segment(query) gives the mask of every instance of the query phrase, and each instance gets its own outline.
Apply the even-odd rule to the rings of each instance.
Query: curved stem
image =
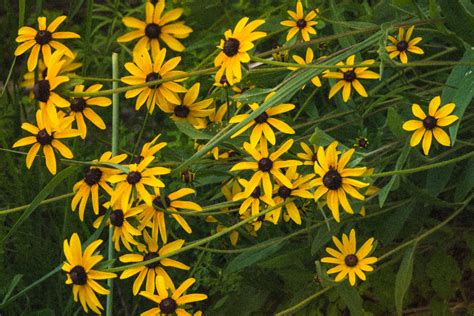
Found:
[[[65,199],[74,195],[73,191],[72,193],[67,193],[62,195],[47,199],[46,199],[39,203],[39,205],[49,204],[50,203]],[[21,211],[26,209],[32,204],[28,204],[4,210],[0,210],[0,216]]]

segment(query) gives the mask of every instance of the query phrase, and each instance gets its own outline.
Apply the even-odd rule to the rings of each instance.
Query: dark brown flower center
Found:
[[[74,267],[73,267],[69,273],[71,279],[74,285],[83,285],[87,283],[87,274],[84,268],[84,267],[78,265]]]
[[[238,40],[234,38],[229,38],[224,42],[223,51],[228,57],[230,57],[235,56],[238,52],[238,51],[240,44],[239,40]]]
[[[368,142],[367,138],[360,138],[358,141],[358,146],[362,148],[367,148],[369,143]]]
[[[33,91],[35,99],[42,102],[46,102],[49,100],[50,92],[50,85],[48,80],[40,80],[35,83],[33,87]]]
[[[124,221],[124,214],[122,210],[114,210],[110,215],[110,223],[114,226],[120,227],[123,225]]]
[[[170,207],[171,201],[167,196],[164,198],[165,202],[165,205],[163,205],[162,201],[160,196],[156,196],[153,200],[152,202],[156,209],[157,208],[162,210],[166,210],[169,205]]]
[[[328,189],[333,190],[337,190],[342,184],[342,178],[338,171],[337,171],[331,167],[330,166],[330,170],[324,175],[323,179],[323,183]]]
[[[259,124],[265,123],[269,117],[269,115],[265,112],[262,113],[258,116],[255,118],[255,122],[257,122]]]
[[[437,119],[432,116],[427,116],[423,121],[423,125],[426,129],[431,130],[435,128],[436,127]]]
[[[269,172],[271,169],[273,165],[273,162],[268,158],[263,158],[259,160],[258,165],[259,170],[266,172]]]
[[[348,82],[351,82],[355,80],[356,78],[356,74],[354,70],[349,70],[345,72],[344,73],[344,80]]]
[[[147,83],[153,81],[159,80],[162,79],[162,78],[159,73],[152,72],[147,75],[145,80]],[[157,84],[149,87],[149,88],[155,89],[159,87],[160,85],[161,84]]]
[[[283,198],[285,199],[289,197],[291,194],[292,190],[289,188],[285,186],[280,186],[278,190],[278,195]]]
[[[302,19],[300,19],[296,22],[296,26],[301,29],[305,28],[307,25],[307,24],[306,20]]]
[[[136,171],[133,171],[128,174],[126,179],[128,183],[133,185],[137,183],[141,180],[142,176],[140,172]]]
[[[148,23],[145,29],[145,34],[148,38],[153,39],[157,39],[159,36],[161,32],[161,30],[160,26],[154,23],[150,23],[149,25]]]
[[[102,171],[98,168],[90,168],[86,173],[84,178],[84,182],[90,186],[97,184],[100,180],[102,176]]]
[[[81,112],[85,109],[87,105],[85,99],[81,98],[73,98],[70,105],[70,109],[75,112]]]
[[[158,257],[159,255],[156,253],[148,253],[144,256],[143,261],[147,261]],[[159,261],[157,261],[146,265],[146,267],[151,268],[155,268],[159,265]]]
[[[182,118],[186,118],[190,112],[190,110],[187,106],[181,105],[174,107],[174,114],[178,117]]]
[[[42,45],[46,44],[52,40],[52,36],[51,32],[45,30],[41,30],[39,31],[38,31],[35,37],[35,41],[39,44]]]
[[[401,52],[404,51],[406,51],[408,47],[408,45],[407,41],[403,40],[401,41],[399,41],[396,46],[397,50]]]
[[[344,260],[345,264],[349,267],[353,267],[357,265],[358,261],[358,259],[356,255],[352,254],[348,255],[347,255]]]
[[[174,299],[170,298],[166,298],[162,300],[159,305],[161,312],[167,314],[173,314],[177,308],[177,303]]]
[[[41,144],[43,146],[51,144],[52,140],[53,140],[53,136],[48,133],[45,129],[41,130],[40,130],[36,136],[37,142]]]
[[[249,195],[254,198],[259,198],[261,195],[261,191],[259,186],[258,186],[252,191],[253,192]]]
[[[190,170],[184,170],[181,174],[181,179],[186,183],[191,183],[193,180],[194,176]]]

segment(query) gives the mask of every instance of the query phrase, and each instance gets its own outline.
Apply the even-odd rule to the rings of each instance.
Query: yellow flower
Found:
[[[152,293],[141,291],[140,295],[145,297],[157,304],[157,306],[145,312],[141,313],[141,316],[171,315],[180,315],[178,316],[190,315],[185,309],[189,303],[200,301],[207,299],[207,295],[203,294],[189,294],[183,295],[185,291],[194,284],[196,280],[193,277],[186,280],[175,290],[171,289],[171,296],[166,287],[164,280],[161,276],[157,276],[156,282],[158,295],[153,295]]]
[[[102,166],[91,166],[86,171],[83,179],[79,181],[74,185],[73,190],[75,194],[71,202],[72,211],[75,211],[79,204],[79,217],[82,222],[84,218],[84,212],[89,198],[91,195],[93,210],[96,215],[99,213],[99,186],[111,197],[113,190],[106,181],[112,175],[120,173],[119,170]],[[95,163],[107,163],[107,162],[119,164],[127,158],[126,154],[119,155],[112,157],[111,151],[107,151],[97,160],[91,161]]]
[[[289,188],[293,188],[291,181],[281,172],[281,168],[287,168],[293,166],[297,166],[303,164],[299,161],[295,160],[280,160],[279,158],[290,149],[293,144],[293,140],[289,139],[284,143],[277,150],[270,154],[269,154],[266,142],[265,140],[260,143],[260,149],[258,150],[254,148],[247,142],[244,143],[244,149],[250,154],[254,161],[239,162],[232,167],[230,171],[250,170],[254,171],[254,173],[245,189],[244,194],[246,197],[250,196],[255,189],[262,183],[264,190],[264,195],[271,198],[273,189],[272,178],[280,180],[282,184]]]
[[[140,153],[140,155],[134,157],[133,159],[133,163],[139,163],[144,159],[151,156],[156,156],[154,155],[168,144],[165,142],[156,143],[161,135],[162,134],[158,134],[153,140],[144,144]]]
[[[317,160],[317,154],[318,146],[314,144],[312,146],[312,150],[306,143],[302,142],[301,141],[300,145],[304,152],[302,153],[297,153],[297,157],[303,160],[303,164],[305,165],[309,165],[313,166]]]
[[[103,295],[108,295],[109,291],[100,285],[96,280],[103,280],[117,277],[116,274],[92,269],[103,259],[103,255],[93,255],[102,242],[102,240],[97,240],[88,245],[83,252],[81,242],[78,235],[74,232],[69,243],[66,238],[63,245],[64,253],[67,261],[63,263],[62,268],[67,274],[66,284],[72,284],[73,290],[74,301],[77,302],[78,298],[86,314],[89,308],[97,314],[101,314],[103,307],[99,301],[95,293]]]
[[[303,7],[301,2],[302,1],[298,0],[296,7],[296,12],[289,10],[287,11],[290,16],[291,20],[286,20],[279,23],[284,26],[291,27],[287,35],[286,40],[287,41],[291,40],[299,31],[301,34],[303,41],[310,41],[310,34],[314,35],[317,33],[313,26],[319,23],[313,20],[316,18],[319,11],[318,9],[312,10],[305,16],[304,15]]]
[[[354,286],[356,282],[356,276],[365,282],[366,278],[364,272],[374,271],[371,265],[378,261],[376,257],[366,257],[373,251],[373,246],[374,238],[371,238],[362,245],[358,251],[356,248],[356,236],[355,231],[353,228],[349,234],[349,238],[346,234],[342,234],[342,242],[335,236],[332,237],[334,244],[337,246],[338,250],[328,247],[325,250],[332,256],[322,258],[320,262],[335,264],[337,265],[326,272],[329,274],[338,273],[335,279],[336,282],[341,282],[347,275],[351,285]]]
[[[151,45],[152,56],[155,56],[160,51],[160,41],[164,42],[170,49],[180,52],[186,49],[178,39],[182,39],[187,38],[192,31],[192,29],[184,24],[184,22],[180,22],[170,23],[179,19],[183,13],[183,8],[175,8],[163,14],[165,4],[165,0],[160,0],[154,5],[148,1],[145,6],[145,22],[133,17],[125,17],[121,20],[127,27],[136,29],[118,38],[117,42],[128,42],[140,38],[133,49],[148,50]]]
[[[201,211],[202,209],[196,202],[178,200],[185,196],[195,193],[195,190],[188,188],[183,188],[164,196],[162,202],[162,198],[160,189],[155,187],[154,190],[154,195],[152,198],[152,203],[147,203],[140,206],[143,210],[139,219],[141,223],[139,229],[141,230],[147,227],[152,227],[152,238],[157,241],[158,237],[158,234],[160,234],[162,241],[166,243],[167,241],[167,234],[165,216],[165,210],[169,210],[175,212],[169,215],[175,219],[182,228],[189,234],[193,231],[192,230],[184,218],[180,215],[176,213],[179,209],[195,211]]]
[[[106,97],[74,97],[70,102],[69,111],[70,109],[70,115],[76,121],[77,127],[81,134],[80,135],[82,139],[85,139],[87,132],[87,127],[84,118],[85,117],[97,127],[100,129],[105,130],[106,126],[104,122],[100,116],[92,109],[92,106],[106,107],[112,104],[111,100]],[[87,93],[99,91],[103,86],[102,84],[94,84],[85,90]],[[74,92],[84,92],[84,85],[76,85],[74,88]]]
[[[410,145],[413,147],[417,146],[423,138],[422,146],[424,154],[428,155],[431,145],[433,136],[442,146],[450,146],[451,141],[449,136],[441,127],[449,126],[459,118],[455,115],[451,115],[455,108],[455,103],[449,103],[440,107],[441,103],[441,98],[438,96],[430,100],[428,114],[427,116],[420,106],[421,105],[415,104],[412,105],[412,113],[420,120],[409,120],[403,124],[403,129],[407,131],[415,131],[411,138]]]
[[[251,121],[230,137],[233,138],[237,137],[251,127],[255,125],[250,136],[250,142],[251,146],[255,147],[261,139],[265,139],[274,146],[276,139],[275,134],[272,128],[273,127],[285,134],[294,134],[295,132],[289,125],[284,122],[273,117],[273,116],[293,110],[296,106],[293,104],[286,103],[274,106],[267,109],[253,120]],[[239,114],[230,119],[229,123],[240,123],[251,114]],[[256,102],[248,105],[254,112],[260,107]],[[265,98],[265,102],[269,100],[275,93],[271,93]]]
[[[365,89],[359,80],[360,79],[378,79],[380,76],[376,73],[367,69],[370,67],[350,67],[346,68],[341,68],[336,72],[326,72],[322,77],[329,78],[340,79],[331,89],[329,95],[330,100],[339,90],[343,89],[342,94],[344,102],[348,101],[351,94],[351,87],[352,87],[363,97],[369,97]],[[352,55],[347,58],[345,65],[343,61],[336,64],[338,66],[342,66],[344,65],[350,66],[354,65],[355,55]],[[363,65],[370,65],[376,62],[372,59],[366,60],[361,63]]]
[[[354,212],[349,203],[346,193],[359,200],[363,200],[366,198],[353,187],[362,188],[369,184],[349,178],[352,177],[362,176],[366,170],[366,167],[354,168],[346,168],[347,165],[355,151],[353,148],[347,151],[339,158],[339,153],[336,149],[338,144],[337,142],[332,142],[325,151],[323,147],[319,147],[317,155],[317,160],[314,165],[314,171],[318,177],[310,182],[311,187],[318,187],[314,193],[314,198],[317,202],[322,196],[326,194],[327,204],[332,213],[335,220],[340,223],[339,203],[347,213],[353,214]]]
[[[242,215],[247,213],[253,216],[257,214],[261,211],[260,202],[264,203],[268,206],[274,206],[275,204],[274,200],[269,196],[262,195],[261,188],[259,184],[251,193],[250,196],[246,196],[246,192],[239,192],[233,196],[233,201],[238,201],[244,199],[241,204],[239,208],[239,214]],[[245,189],[249,185],[249,181],[243,179],[239,179],[238,181]],[[268,217],[268,212],[265,216]]]
[[[274,192],[275,196],[273,200],[277,204],[283,203],[287,199],[292,197],[297,198],[309,199],[313,198],[313,194],[308,191],[311,187],[308,182],[310,180],[315,176],[312,174],[304,175],[304,176],[297,174],[295,165],[286,170],[285,176],[291,181],[293,188],[289,188],[282,184],[277,180],[278,185],[275,187]],[[278,223],[283,208],[285,208],[286,212],[291,220],[300,226],[301,220],[300,212],[294,201],[290,201],[282,207],[279,207],[273,211],[270,212],[271,217],[274,224]]]
[[[157,54],[153,55],[153,61],[149,53],[146,49],[135,48],[133,52],[133,62],[126,63],[125,67],[131,76],[122,77],[121,81],[129,85],[138,85],[183,74],[185,72],[173,70],[181,61],[181,57],[175,57],[165,62],[166,52],[165,48],[159,50]],[[126,99],[138,97],[135,104],[138,111],[145,102],[149,112],[152,113],[156,104],[163,110],[168,109],[168,103],[180,104],[180,100],[177,94],[186,92],[186,89],[176,82],[185,80],[183,79],[164,82],[153,86],[144,87],[128,90],[125,94]]]
[[[293,55],[292,57],[298,64],[303,65],[307,65],[312,63],[314,58],[314,53],[312,49],[308,47],[306,51],[305,58],[305,59],[297,55]],[[316,87],[321,87],[322,85],[319,76],[316,76],[311,79],[312,84],[313,83]],[[299,69],[298,67],[289,67],[288,69],[293,71]],[[322,56],[319,58],[323,58],[326,56]],[[305,86],[301,87],[304,88]]]
[[[250,57],[248,53],[254,46],[253,42],[258,39],[262,38],[266,36],[266,32],[255,32],[256,29],[266,21],[262,20],[256,20],[247,24],[249,17],[243,17],[237,24],[233,32],[229,28],[224,34],[225,39],[221,39],[220,43],[217,47],[221,50],[214,60],[215,67],[220,67],[220,76],[225,73],[227,82],[231,85],[240,81],[242,77],[241,63],[247,63],[250,61]]]
[[[203,100],[196,102],[199,95],[200,87],[200,83],[196,83],[185,93],[183,100],[177,103],[168,103],[166,107],[162,110],[167,113],[172,113],[171,118],[175,121],[181,121],[186,120],[197,129],[201,129],[207,127],[207,123],[205,118],[212,114],[214,110],[212,108],[208,108],[214,103],[212,98]]]
[[[148,167],[155,157],[151,156],[144,159],[138,164],[134,164],[128,165],[129,169],[129,172],[110,176],[107,181],[116,185],[116,186],[111,197],[111,203],[114,204],[118,200],[122,201],[120,205],[123,211],[127,210],[130,204],[130,199],[134,200],[132,195],[132,191],[135,191],[137,197],[144,200],[150,206],[152,202],[152,197],[145,187],[146,186],[161,188],[165,187],[165,184],[159,179],[156,176],[168,174],[172,171],[168,168],[160,167],[154,167],[148,168]]]
[[[155,289],[159,286],[157,279],[155,283],[156,277],[161,277],[166,287],[173,289],[175,288],[174,283],[164,268],[167,267],[171,267],[183,270],[189,270],[190,267],[176,260],[169,258],[165,258],[148,265],[131,268],[124,270],[120,276],[120,279],[126,279],[137,274],[138,274],[133,284],[133,294],[137,295],[139,292],[145,279],[146,279],[146,291],[151,294],[155,293]],[[146,246],[139,247],[141,253],[131,253],[120,256],[119,260],[123,263],[137,263],[153,259],[181,249],[185,241],[181,239],[165,244],[160,248],[155,240],[145,231],[143,235],[146,243]]]
[[[80,38],[78,34],[71,32],[55,32],[59,25],[68,17],[64,16],[60,16],[47,26],[46,23],[46,17],[38,17],[38,30],[28,26],[24,26],[19,29],[17,39],[16,37],[16,42],[21,43],[14,52],[15,56],[19,56],[31,49],[27,64],[29,72],[31,72],[36,68],[40,51],[45,59],[49,59],[51,56],[52,48],[56,50],[64,50],[65,54],[71,58],[75,57],[72,51],[63,44],[57,41],[61,39]]]
[[[69,148],[60,141],[60,139],[79,136],[79,131],[71,129],[72,118],[65,118],[62,116],[59,117],[59,123],[58,128],[48,132],[44,123],[42,111],[38,110],[36,113],[36,118],[37,126],[31,124],[26,122],[22,124],[21,128],[34,135],[22,138],[13,144],[13,148],[32,145],[26,157],[26,165],[29,170],[39,150],[42,149],[45,157],[47,169],[53,174],[56,174],[56,159],[54,149],[55,149],[65,158],[69,159],[73,158],[73,154]]]
[[[112,238],[116,251],[121,251],[120,244],[121,242],[127,250],[132,251],[132,248],[130,244],[134,245],[138,245],[138,243],[134,238],[134,236],[140,236],[143,234],[138,229],[134,227],[130,220],[137,216],[142,210],[136,207],[134,208],[129,208],[125,211],[119,208],[118,203],[116,203],[112,209],[109,219],[107,220],[107,224],[113,228],[113,234]],[[92,226],[97,229],[100,225],[103,219],[104,215],[102,215],[97,217]],[[106,209],[110,207],[110,202],[103,204]]]
[[[393,59],[400,55],[400,61],[404,64],[408,62],[407,51],[416,54],[420,54],[418,55],[424,54],[424,51],[420,48],[415,45],[422,41],[422,37],[417,37],[410,40],[415,26],[411,26],[405,34],[404,29],[400,26],[399,31],[398,39],[394,37],[389,35],[388,39],[394,44],[386,46],[386,49],[389,54],[389,58]]]

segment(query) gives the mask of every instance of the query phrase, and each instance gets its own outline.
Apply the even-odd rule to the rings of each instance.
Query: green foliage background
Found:
[[[299,310],[297,315],[385,315],[393,313],[445,315],[473,313],[474,247],[472,190],[474,183],[474,157],[467,160],[418,173],[378,179],[376,184],[382,190],[366,203],[367,216],[346,216],[339,226],[326,220],[313,202],[305,206],[306,212],[301,226],[290,223],[264,226],[256,239],[242,231],[237,249],[231,246],[228,238],[224,237],[207,244],[206,249],[195,249],[178,256],[180,260],[192,266],[190,275],[199,280],[195,289],[210,296],[199,306],[210,315],[248,315],[271,314],[291,307],[332,284],[324,272],[327,267],[318,263],[331,236],[357,228],[359,241],[374,236],[379,243],[374,255],[380,256],[411,240],[440,223],[465,203],[465,210],[451,222],[427,237],[389,256],[356,289],[343,282],[326,291]],[[350,147],[358,136],[368,137],[371,146],[359,155],[363,165],[385,171],[413,168],[450,159],[472,151],[474,144],[472,101],[474,90],[473,67],[464,65],[415,68],[392,68],[385,53],[384,34],[390,25],[410,20],[438,19],[415,29],[423,38],[424,58],[453,61],[473,61],[474,8],[471,2],[462,0],[398,1],[314,1],[303,1],[305,8],[320,8],[322,17],[318,37],[381,26],[379,42],[363,52],[360,57],[382,59],[385,63],[382,81],[368,83],[369,99],[357,98],[345,105],[339,96],[329,102],[327,81],[316,92],[309,85],[290,100],[299,107],[306,105],[299,118],[293,121],[295,112],[285,120],[298,130],[296,140],[305,139],[323,145],[333,138]],[[91,217],[82,224],[71,210],[69,199],[37,207],[10,238],[3,239],[20,217],[22,213],[0,214],[0,315],[69,315],[82,313],[80,307],[73,303],[71,289],[64,284],[65,274],[57,273],[10,303],[9,298],[36,281],[62,262],[62,241],[76,231],[85,239],[93,234]],[[141,1],[106,1],[76,0],[63,3],[27,0],[25,8],[25,25],[33,25],[39,13],[51,18],[61,14],[68,14],[67,28],[80,34],[83,39],[73,42],[83,66],[80,76],[111,77],[111,52],[118,52],[121,66],[131,59],[129,49],[117,43],[115,39],[125,31],[121,18],[130,14],[141,15]],[[257,46],[257,52],[262,52],[283,44],[286,33],[279,23],[287,17],[286,10],[294,7],[293,1],[230,1],[169,0],[166,5],[184,7],[186,23],[195,30],[186,41],[181,69],[190,70],[211,66],[212,59],[208,57],[214,50],[225,29],[230,28],[243,16],[266,18],[263,28],[270,35]],[[402,122],[409,118],[412,103],[426,104],[435,95],[441,95],[443,103],[456,102],[460,124],[450,128],[450,136],[457,141],[452,148],[433,148],[430,157],[424,157],[418,148],[410,149],[407,144],[409,135],[400,129]],[[0,209],[4,210],[31,203],[52,178],[38,158],[31,170],[27,171],[23,156],[1,151]],[[8,87],[0,102],[0,147],[7,150],[21,135],[20,122],[33,117],[34,109],[18,85],[25,70],[25,57],[17,58]],[[184,133],[160,111],[149,118],[143,139],[148,142],[159,132],[169,144],[162,154],[161,161],[181,163],[193,154],[193,132]],[[192,165],[196,175],[197,202],[204,206],[223,200],[218,194],[221,182],[228,177],[229,166],[204,158]],[[5,80],[11,68],[21,5],[5,0],[0,15],[0,27],[3,31],[0,58],[0,79]],[[100,113],[109,126],[106,132],[91,129],[85,141],[75,140],[71,144],[77,160],[91,160],[110,147],[111,131],[111,110],[105,109]],[[132,151],[145,117],[144,111],[134,112],[134,100],[125,100],[122,94],[120,120],[120,150]],[[132,280],[115,282],[115,314],[134,315],[146,306],[145,300],[131,295]],[[317,56],[326,55],[366,40],[371,34],[361,33],[312,46]],[[243,83],[261,88],[272,88],[285,79],[288,71],[248,75]],[[189,219],[194,232],[190,237],[176,229],[177,236],[190,241],[206,237],[215,226],[198,217]],[[203,91],[221,101],[225,99],[223,92],[212,88],[212,77],[188,79],[187,88],[195,81],[201,82]],[[55,188],[50,197],[68,193],[81,175],[76,171]],[[172,188],[182,186],[179,177],[169,176]],[[224,146],[234,148],[240,143],[236,141],[225,141]],[[171,274],[181,282],[186,277],[179,273]],[[212,136],[220,129],[209,129],[203,132]],[[302,56],[304,49],[300,48],[289,52]],[[251,98],[263,100],[259,94]]]

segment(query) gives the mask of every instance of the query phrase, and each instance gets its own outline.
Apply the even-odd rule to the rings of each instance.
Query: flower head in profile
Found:
[[[147,291],[141,291],[139,295],[143,296],[157,304],[156,306],[145,312],[141,313],[141,316],[171,315],[191,315],[186,309],[190,303],[201,301],[207,299],[207,295],[203,294],[184,294],[196,281],[193,277],[186,280],[175,290],[167,288],[164,280],[161,276],[157,276],[156,281],[158,294],[156,295]]]
[[[129,85],[138,85],[171,77],[184,74],[185,72],[174,70],[181,60],[181,57],[174,57],[165,62],[166,52],[165,47],[151,57],[149,53],[146,49],[135,48],[133,52],[133,62],[126,63],[125,67],[131,75],[122,77],[121,81]],[[168,103],[178,104],[181,102],[178,93],[183,93],[187,90],[177,82],[185,80],[183,79],[169,81],[154,85],[129,90],[124,94],[127,99],[137,97],[135,105],[137,111],[146,103],[149,113],[152,114],[156,104],[162,110],[168,109]]]
[[[19,56],[31,49],[31,51],[27,61],[28,71],[32,72],[37,67],[39,55],[41,51],[43,58],[48,59],[51,57],[52,51],[53,49],[58,50],[63,50],[65,54],[71,58],[75,58],[73,52],[58,40],[76,38],[81,38],[78,34],[71,32],[56,32],[57,28],[62,24],[67,17],[65,16],[59,16],[48,25],[47,24],[46,17],[38,17],[38,30],[28,26],[21,27],[18,31],[18,35],[15,42],[21,43],[15,51],[15,56]]]
[[[97,298],[96,293],[103,295],[108,295],[109,291],[99,284],[96,280],[103,280],[117,277],[115,273],[103,272],[93,268],[104,259],[102,255],[94,254],[103,241],[97,240],[88,245],[83,252],[82,247],[78,234],[74,233],[71,238],[69,243],[66,238],[63,245],[66,262],[63,263],[62,270],[66,272],[67,276],[66,284],[72,284],[73,288],[74,302],[80,301],[85,312],[87,313],[89,308],[97,314],[101,314],[103,307]]]
[[[325,73],[322,77],[337,79],[339,80],[332,87],[329,94],[329,99],[331,99],[338,91],[342,89],[342,95],[344,102],[348,101],[350,97],[352,87],[361,97],[369,97],[363,85],[361,84],[360,79],[378,79],[381,77],[376,73],[369,70],[369,67],[364,67],[364,65],[370,65],[376,62],[372,59],[363,61],[359,67],[353,67],[355,60],[355,55],[352,55],[347,58],[346,63],[341,61],[335,65],[340,66],[347,65],[347,68],[340,68],[339,71],[334,72],[330,71]]]
[[[247,142],[244,143],[244,149],[251,157],[253,161],[237,162],[231,169],[231,171],[250,170],[254,172],[244,191],[244,197],[250,196],[255,189],[261,184],[263,185],[264,195],[270,198],[272,197],[274,180],[278,179],[281,183],[289,188],[294,188],[291,182],[281,171],[282,168],[287,168],[293,166],[297,166],[303,164],[299,161],[295,160],[281,160],[280,157],[290,149],[293,144],[293,139],[289,139],[279,147],[276,151],[269,153],[266,141],[265,140],[260,143],[259,149],[256,149]]]
[[[289,125],[281,120],[275,118],[274,116],[291,111],[295,108],[294,104],[285,103],[274,106],[267,109],[231,136],[231,138],[235,138],[253,126],[254,126],[250,137],[250,145],[254,147],[258,144],[261,139],[266,138],[264,139],[273,145],[276,143],[276,138],[273,129],[274,128],[283,133],[288,134],[293,134],[296,132]],[[240,114],[231,118],[229,122],[232,123],[239,123],[246,119],[251,114]],[[256,102],[248,105],[254,112],[260,107]],[[275,93],[271,93],[265,98],[264,102],[267,102]]]
[[[317,202],[321,197],[325,195],[328,206],[332,213],[335,220],[340,223],[339,204],[348,213],[353,214],[354,212],[347,197],[347,194],[358,200],[365,200],[364,196],[355,189],[368,186],[368,184],[349,177],[361,177],[365,172],[367,167],[353,168],[346,167],[355,151],[353,148],[347,151],[339,157],[340,153],[336,150],[338,143],[333,141],[326,149],[319,147],[317,155],[317,160],[314,164],[314,171],[318,178],[311,181],[310,185],[317,188],[314,193],[314,198]]]
[[[349,281],[352,286],[355,285],[357,277],[363,281],[367,280],[364,272],[374,271],[371,265],[378,261],[376,257],[366,257],[373,251],[373,246],[374,238],[368,239],[357,251],[356,234],[353,228],[349,235],[343,234],[342,237],[342,242],[335,236],[331,237],[338,250],[329,247],[325,250],[332,256],[322,258],[320,262],[335,264],[337,265],[326,272],[330,274],[338,273],[335,279],[336,282],[340,282],[348,276]]]
[[[94,106],[103,107],[107,107],[113,103],[108,97],[98,97],[75,97],[70,100],[69,112],[71,117],[76,121],[77,127],[81,134],[80,135],[82,139],[85,139],[87,132],[87,126],[85,122],[85,117],[93,124],[100,129],[105,130],[106,126],[102,119],[93,109]],[[102,84],[95,84],[84,90],[84,85],[76,85],[74,88],[74,92],[87,92],[87,93],[100,91],[103,86]]]
[[[418,119],[406,121],[403,125],[403,129],[407,131],[414,131],[410,141],[410,146],[415,147],[422,141],[423,154],[428,155],[432,143],[433,135],[437,142],[444,146],[450,146],[451,142],[449,135],[440,127],[445,127],[450,125],[459,119],[456,115],[451,114],[455,108],[455,103],[449,103],[440,107],[441,103],[441,98],[438,96],[432,99],[429,104],[428,115],[426,115],[419,104],[413,104],[412,109],[413,115]]]
[[[72,118],[65,117],[60,115],[58,127],[49,131],[47,130],[43,120],[43,115],[41,110],[37,110],[36,115],[37,126],[26,122],[21,125],[22,129],[32,134],[32,136],[28,136],[20,139],[11,146],[14,148],[32,145],[26,157],[26,165],[28,169],[30,169],[40,149],[42,149],[46,161],[46,165],[51,174],[56,174],[56,164],[55,149],[62,157],[69,159],[73,159],[73,153],[61,140],[61,139],[79,136],[79,131],[71,129]]]
[[[389,35],[388,38],[393,45],[387,45],[386,48],[390,58],[393,59],[399,56],[400,60],[404,64],[408,62],[407,52],[420,55],[424,54],[424,51],[416,45],[422,41],[422,37],[416,37],[412,39],[411,38],[415,26],[413,25],[405,32],[404,28],[400,26],[399,30],[398,39],[394,37]]]
[[[143,21],[133,17],[125,17],[121,20],[126,26],[135,30],[121,36],[116,40],[119,42],[129,42],[139,38],[138,42],[135,45],[135,49],[143,50],[147,50],[151,47],[152,56],[156,56],[161,48],[160,42],[164,43],[171,49],[178,52],[182,52],[185,48],[180,40],[188,37],[193,30],[182,22],[176,21],[183,15],[183,8],[176,8],[164,13],[165,5],[165,0],[159,0],[154,4],[150,2],[146,2],[145,7],[145,20]]]
[[[253,190],[248,197],[245,192],[241,192],[237,193],[233,196],[233,201],[241,201],[241,204],[239,208],[239,215],[250,214],[250,216],[256,215],[264,209],[263,205],[269,206],[273,206],[276,204],[272,198],[262,194],[261,186],[259,185]],[[242,179],[238,179],[238,181],[242,187],[246,188],[249,184],[249,181]]]
[[[304,13],[303,6],[300,0],[297,1],[296,8],[296,12],[289,10],[287,11],[291,19],[292,20],[286,20],[279,23],[284,26],[291,27],[287,35],[286,40],[287,41],[291,40],[296,34],[300,33],[303,41],[310,41],[310,34],[314,35],[317,33],[313,26],[319,23],[314,20],[319,12],[319,9],[311,10],[305,17]]]
[[[141,150],[139,155],[133,157],[133,163],[139,163],[144,159],[151,156],[155,156],[160,150],[166,146],[167,146],[167,142],[161,142],[157,143],[158,140],[161,135],[162,134],[158,134],[153,140],[144,144]]]
[[[163,109],[164,112],[173,114],[170,117],[175,121],[187,121],[196,128],[199,129],[205,128],[207,125],[206,117],[210,116],[213,112],[215,110],[209,107],[213,104],[214,100],[211,98],[195,102],[198,98],[200,89],[200,83],[195,83],[186,93],[181,101],[177,103],[168,103],[167,107]]]
[[[303,142],[301,142],[300,145],[303,151],[304,152],[297,153],[297,157],[303,160],[303,164],[313,166],[317,160],[317,156],[318,146],[314,144],[312,145],[312,149],[310,146]]]
[[[305,57],[304,59],[301,57],[297,55],[293,55],[292,57],[294,61],[301,65],[307,65],[313,63],[314,57],[314,53],[313,51],[309,46],[306,51]],[[319,76],[316,76],[311,79],[312,84],[317,87],[321,87],[322,85]],[[300,68],[294,67],[290,67],[287,69],[294,71],[294,70],[298,70]],[[323,56],[319,58],[323,58],[326,56]],[[305,86],[301,87],[304,88]]]
[[[168,210],[174,212],[169,215],[189,234],[193,231],[186,221],[184,217],[179,214],[179,210],[196,211],[200,211],[203,209],[197,203],[180,199],[184,197],[195,193],[195,190],[190,188],[183,188],[166,195],[162,194],[162,190],[155,186],[154,190],[154,194],[152,197],[152,203],[146,203],[139,206],[143,211],[139,218],[141,224],[139,228],[141,230],[147,227],[151,227],[152,231],[152,237],[154,240],[158,240],[158,234],[160,235],[163,242],[167,243],[167,232],[166,228],[165,211]]]
[[[79,205],[79,217],[82,222],[84,218],[84,214],[87,203],[90,197],[92,204],[94,213],[99,215],[99,202],[100,188],[102,188],[110,197],[114,191],[106,181],[112,175],[120,173],[120,170],[104,166],[90,166],[86,171],[83,178],[74,185],[73,190],[75,194],[71,202],[72,211],[75,211]],[[126,153],[112,157],[112,153],[108,151],[101,155],[99,159],[92,161],[99,164],[102,163],[108,163],[121,164],[127,157]]]
[[[119,207],[124,211],[126,211],[131,203],[136,197],[144,200],[149,205],[151,205],[153,198],[145,186],[148,186],[156,188],[163,188],[165,185],[157,176],[168,174],[172,171],[168,168],[162,167],[148,167],[156,157],[151,156],[144,159],[138,164],[132,164],[128,165],[129,171],[110,176],[107,180],[109,182],[116,185],[116,186],[111,197],[111,202],[113,206],[116,201],[120,201]]]
[[[220,73],[217,77],[221,78],[225,74],[227,82],[231,85],[240,81],[242,77],[241,63],[247,63],[250,61],[250,57],[248,53],[254,46],[253,42],[266,36],[265,32],[254,31],[266,21],[263,20],[256,20],[249,23],[248,24],[249,18],[244,16],[237,24],[233,31],[229,29],[224,34],[224,39],[221,39],[220,43],[217,47],[221,50],[215,59],[213,64],[217,67],[220,67]]]
[[[158,286],[156,282],[156,277],[161,277],[167,289],[168,288],[175,289],[174,283],[165,269],[166,268],[170,267],[182,270],[189,270],[190,267],[176,260],[169,258],[165,258],[147,265],[135,267],[124,270],[120,276],[120,279],[126,279],[136,275],[137,276],[133,284],[133,294],[137,296],[144,281],[146,285],[145,289],[148,293],[153,294]],[[157,241],[150,237],[148,233],[145,230],[143,234],[146,245],[142,245],[138,246],[140,253],[131,253],[120,256],[119,260],[123,263],[135,263],[147,261],[167,254],[182,248],[185,241],[181,239],[162,245],[160,248]]]

